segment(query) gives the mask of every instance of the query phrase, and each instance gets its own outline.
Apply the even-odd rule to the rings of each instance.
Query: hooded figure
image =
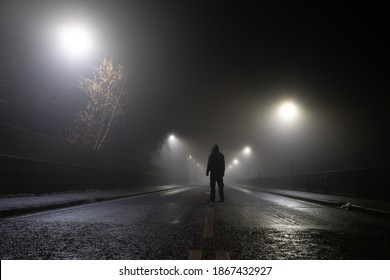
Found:
[[[209,201],[214,203],[215,199],[215,188],[216,182],[218,185],[220,202],[224,202],[224,192],[223,188],[224,188],[223,178],[225,171],[225,165],[224,154],[220,153],[217,143],[212,148],[208,159],[206,175],[207,177],[211,172],[210,181],[210,197]]]

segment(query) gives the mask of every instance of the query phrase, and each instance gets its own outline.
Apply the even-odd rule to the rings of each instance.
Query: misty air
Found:
[[[0,5],[0,146],[1,169],[0,208],[1,259],[90,260],[212,260],[219,259],[250,260],[374,260],[390,259],[390,164],[388,102],[389,55],[387,17],[383,5],[378,1],[343,2],[333,1],[139,1],[95,1],[3,0]]]

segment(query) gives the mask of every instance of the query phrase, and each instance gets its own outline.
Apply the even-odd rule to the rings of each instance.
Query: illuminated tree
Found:
[[[114,65],[112,59],[104,58],[99,66],[94,69],[94,75],[93,79],[82,78],[79,87],[86,93],[88,98],[86,108],[80,112],[67,129],[67,138],[69,142],[86,145],[97,150],[101,148],[106,139],[108,134],[114,123],[118,121],[123,114],[128,103],[130,93],[130,89],[127,81],[128,75],[123,64]]]

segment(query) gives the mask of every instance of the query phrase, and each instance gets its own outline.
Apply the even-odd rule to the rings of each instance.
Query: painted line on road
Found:
[[[203,233],[203,238],[208,239],[213,239],[213,231],[214,213],[214,209],[211,205],[207,208],[207,212],[205,220],[205,225]],[[215,252],[215,259],[218,260],[230,260],[230,256],[228,251],[220,250],[216,251]],[[201,260],[202,258],[202,250],[190,250],[188,258],[190,260]]]
[[[202,251],[200,250],[190,250],[189,256],[188,259],[191,260],[201,260],[202,258]]]
[[[207,211],[207,213],[205,219],[205,226],[203,232],[203,238],[212,239],[213,237],[213,221],[214,211],[212,206],[208,206]],[[190,250],[188,259],[191,260],[201,260],[202,256],[202,250]]]
[[[205,226],[203,234],[203,238],[208,239],[213,239],[213,230],[214,214],[214,210],[213,206],[209,206],[207,209],[207,213],[205,221]],[[230,256],[228,251],[220,250],[216,251],[215,252],[215,256],[216,260],[230,260]]]
[[[218,251],[214,252],[216,253],[216,260],[230,260],[230,257],[229,252],[221,250],[222,251]]]
[[[205,226],[203,234],[204,239],[205,238],[213,238],[213,220],[214,212],[213,207],[208,206],[207,213],[205,221]]]

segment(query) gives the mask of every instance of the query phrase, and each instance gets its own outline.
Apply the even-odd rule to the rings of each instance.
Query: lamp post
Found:
[[[91,33],[84,27],[80,25],[73,24],[71,25],[63,25],[58,28],[58,35],[59,43],[61,48],[68,56],[68,87],[71,88],[72,67],[74,58],[84,55],[91,51],[92,47],[92,40]],[[65,107],[64,120],[64,124],[63,137],[65,140],[66,134],[66,125],[68,120],[69,108],[68,109],[69,104],[68,95],[66,95]]]
[[[167,156],[168,164],[169,164],[172,171],[174,171],[177,167],[178,147],[179,141],[175,134],[173,134],[173,133],[169,135],[167,139],[168,141],[167,152]]]
[[[284,103],[279,107],[279,116],[284,123],[289,126],[289,130],[291,131],[293,122],[296,120],[298,114],[298,110],[296,105],[293,102],[289,101]],[[294,159],[293,150],[292,139],[290,139],[290,156],[289,165],[290,186],[291,188],[291,184],[293,172],[293,165]],[[292,137],[291,132],[290,134],[290,138]]]
[[[70,25],[62,25],[58,28],[58,32],[60,44],[63,50],[67,53],[73,56],[81,56],[91,51],[92,47],[92,39],[91,34],[84,26],[77,24],[72,24]]]
[[[86,28],[81,25],[75,24],[69,25],[63,25],[58,28],[58,34],[60,46],[63,51],[69,56],[69,65],[68,80],[70,84],[71,80],[72,68],[73,59],[81,56],[85,55],[91,51],[92,47],[92,37],[90,32]]]
[[[169,139],[169,140],[172,144],[176,139],[175,135],[173,134],[171,134],[168,139]]]
[[[244,146],[243,153],[247,158],[247,176],[248,180],[250,176],[250,161],[249,163],[250,157],[249,159],[251,152],[251,148],[248,146],[246,146],[245,148]]]

